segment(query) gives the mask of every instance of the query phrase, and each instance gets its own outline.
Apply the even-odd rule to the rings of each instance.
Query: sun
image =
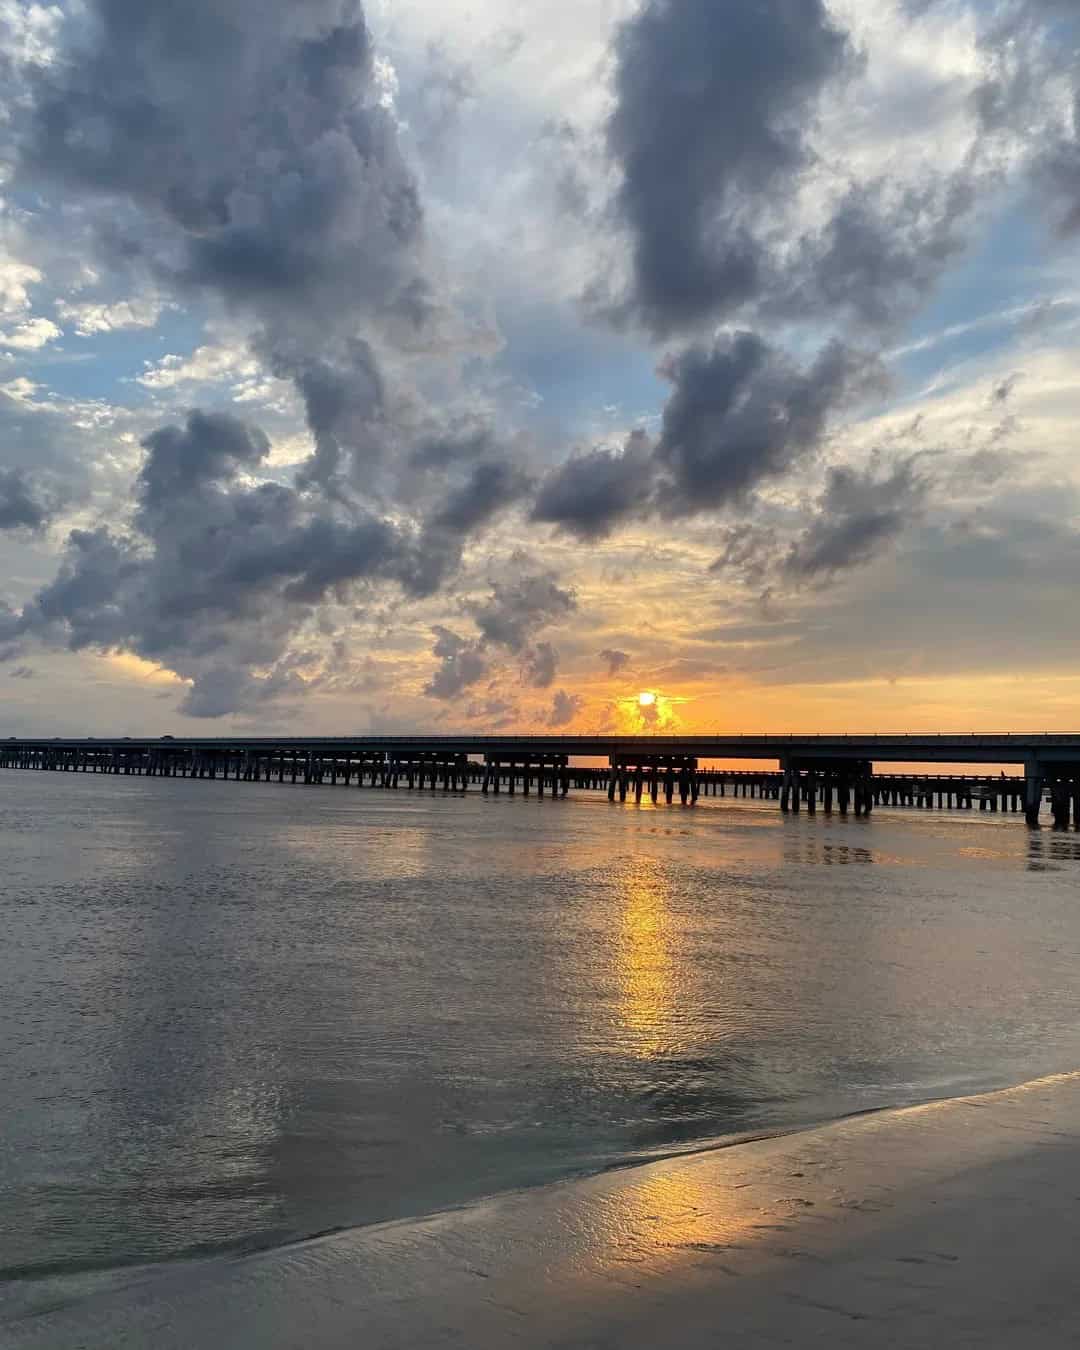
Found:
[[[657,703],[657,695],[652,692],[641,692],[638,697],[638,703],[641,708],[649,708],[654,707]]]

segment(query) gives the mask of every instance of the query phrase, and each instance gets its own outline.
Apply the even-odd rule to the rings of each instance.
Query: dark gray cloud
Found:
[[[438,509],[431,522],[434,526],[467,535],[486,523],[502,510],[523,498],[531,486],[531,480],[516,466],[505,461],[487,461],[476,465],[465,481],[451,491],[442,507]]]
[[[753,3],[722,3],[717,0],[646,0],[635,16],[622,25],[615,40],[615,108],[608,127],[609,151],[624,175],[616,204],[633,237],[633,294],[621,301],[623,313],[635,313],[654,333],[665,334],[736,307],[760,295],[771,267],[770,248],[761,231],[762,206],[789,189],[809,160],[806,136],[821,89],[856,60],[849,42],[821,0],[757,0]]]
[[[777,538],[776,529],[748,520],[741,520],[725,528],[721,533],[722,550],[709,569],[712,573],[733,576],[744,586],[755,587],[763,585],[775,561]]]
[[[139,477],[142,508],[147,515],[169,510],[171,503],[179,497],[197,495],[204,486],[231,479],[240,471],[257,468],[269,454],[270,442],[262,432],[231,416],[194,410],[188,415],[185,425],[168,425],[150,434],[143,443],[148,455]]]
[[[457,698],[463,690],[489,676],[500,651],[519,657],[523,682],[535,688],[549,688],[555,681],[558,668],[558,651],[548,642],[541,640],[544,629],[567,619],[576,611],[577,601],[573,592],[560,587],[554,572],[530,569],[530,560],[524,555],[515,555],[510,563],[508,580],[494,582],[487,600],[471,602],[464,607],[478,628],[478,637],[466,638],[442,626],[433,628],[436,639],[433,651],[440,664],[424,692],[430,696],[446,700]]]
[[[496,731],[513,725],[520,716],[520,707],[515,701],[490,695],[488,698],[475,700],[468,705],[464,714],[470,721],[481,721],[488,730]]]
[[[422,314],[424,283],[414,258],[423,222],[417,190],[399,152],[393,119],[380,104],[370,37],[359,0],[265,0],[224,7],[215,0],[192,0],[179,9],[165,0],[92,0],[85,24],[68,26],[70,41],[58,64],[39,69],[31,113],[22,135],[23,172],[135,207],[142,227],[128,232],[123,216],[113,224],[126,249],[140,253],[155,270],[183,285],[206,288],[262,320],[302,316],[332,328],[344,316],[386,309],[413,319]]]
[[[607,149],[621,180],[612,208],[629,235],[631,275],[628,283],[601,278],[586,288],[586,306],[619,324],[635,321],[658,337],[702,329],[708,320],[768,317],[818,322],[828,313],[860,325],[888,329],[914,310],[964,244],[979,189],[990,180],[981,143],[957,169],[850,179],[845,191],[811,146],[821,95],[860,73],[864,61],[823,0],[646,0],[614,39],[615,105],[608,126]],[[796,198],[804,186],[825,218],[814,225],[799,219]]]
[[[599,653],[601,659],[605,664],[608,676],[613,678],[627,668],[631,660],[630,654],[618,649],[605,649]]]
[[[181,701],[178,711],[187,716],[198,718],[216,718],[239,710],[255,713],[265,704],[282,699],[290,695],[299,696],[306,691],[303,682],[293,671],[275,671],[267,677],[254,677],[248,671],[228,666],[216,666],[202,672]]]
[[[711,346],[693,346],[670,358],[662,369],[674,387],[664,409],[660,434],[650,448],[645,437],[638,435],[621,455],[602,450],[572,458],[550,475],[541,487],[533,516],[590,540],[606,535],[625,519],[656,512],[671,519],[720,510],[740,502],[763,481],[781,475],[818,450],[830,416],[854,398],[880,386],[883,376],[879,362],[838,342],[829,343],[810,366],[801,369],[787,355],[755,333],[741,332],[718,337]]]
[[[297,480],[336,501],[411,509],[410,480],[385,463],[394,456],[408,458],[415,431],[427,446],[440,439],[437,415],[420,416],[407,397],[390,397],[378,350],[442,350],[451,318],[429,282],[419,191],[399,148],[395,118],[384,106],[370,38],[360,0],[269,0],[224,7],[212,0],[194,0],[180,19],[169,0],[91,0],[86,21],[64,26],[72,34],[59,62],[39,71],[19,132],[22,182],[77,193],[85,210],[97,209],[101,233],[116,254],[152,273],[156,285],[217,299],[248,325],[254,352],[275,376],[294,383],[316,447]],[[452,478],[437,527],[463,535],[485,524],[497,506],[482,499],[510,497],[513,474],[492,469],[471,486]],[[446,567],[416,583],[422,594],[453,567],[455,550],[443,542]],[[493,437],[491,459],[508,458]],[[429,517],[440,509],[424,499]]]
[[[292,640],[328,597],[346,598],[357,583],[394,582],[409,586],[419,542],[415,535],[367,512],[334,510],[324,500],[272,482],[250,483],[243,477],[260,468],[270,446],[260,432],[230,416],[195,411],[184,424],[163,428],[145,439],[147,457],[137,480],[137,504],[129,533],[102,528],[72,531],[57,575],[24,610],[21,626],[76,649],[130,650],[195,682],[181,709],[194,716],[215,716],[305,688],[288,658]]]
[[[522,652],[545,627],[568,619],[578,606],[573,591],[560,586],[554,573],[545,571],[531,572],[522,570],[508,580],[495,582],[488,600],[467,605],[467,609],[484,639],[515,653]]]
[[[827,577],[870,560],[919,518],[930,484],[918,471],[915,459],[908,459],[896,464],[885,477],[872,468],[862,471],[845,466],[831,467],[815,518],[791,548],[783,564],[786,575],[796,578]]]
[[[53,513],[54,506],[43,494],[27,473],[19,469],[0,469],[0,530],[26,529],[33,531],[41,530]]]
[[[319,484],[329,491],[342,490],[342,475],[355,484],[358,473],[369,472],[382,459],[386,436],[384,420],[385,387],[374,353],[367,341],[352,338],[344,343],[336,360],[309,360],[296,356],[285,357],[271,349],[266,352],[271,366],[282,378],[292,377],[304,403],[307,422],[315,442],[315,453],[302,468],[300,484]]]
[[[468,688],[485,679],[489,672],[489,662],[481,640],[468,639],[442,626],[437,626],[433,629],[436,639],[432,652],[441,663],[423,691],[430,697],[448,701],[456,699]]]
[[[532,517],[535,522],[552,524],[584,540],[597,540],[610,536],[617,523],[646,512],[652,495],[654,466],[648,439],[641,431],[633,433],[621,450],[599,448],[573,456],[545,479],[534,502]]]
[[[1054,227],[1068,237],[1080,230],[1080,76],[1076,62],[1080,48],[1080,20],[1074,0],[1003,0],[983,27],[980,44],[990,72],[977,94],[977,107],[986,135],[1011,138],[1039,191],[1052,208]],[[1059,99],[1063,91],[1069,105],[1063,110]]]
[[[522,662],[522,676],[526,683],[533,688],[545,689],[551,687],[557,677],[559,656],[553,645],[547,642],[539,642],[525,649]]]
[[[186,711],[208,715],[300,687],[295,671],[286,681],[275,668],[314,607],[360,582],[396,582],[410,598],[432,595],[457,571],[467,538],[524,495],[529,482],[517,459],[480,417],[463,425],[405,388],[389,390],[380,354],[441,351],[450,317],[429,280],[419,191],[399,148],[395,118],[386,106],[360,0],[259,0],[232,6],[197,0],[179,10],[168,0],[93,0],[65,24],[59,60],[34,71],[14,120],[20,186],[76,196],[107,258],[150,275],[156,287],[218,302],[247,327],[253,351],[276,377],[290,381],[301,399],[315,448],[292,487],[264,481],[269,443],[261,431],[230,418],[198,413],[147,438],[132,531],[94,530],[73,534],[59,574],[28,609],[38,625],[76,645],[125,647],[196,678]],[[16,523],[30,523],[31,503],[12,480],[8,512]]]
[[[547,724],[553,728],[562,728],[571,723],[583,707],[583,700],[580,695],[570,693],[565,690],[559,690],[553,697],[552,706],[547,718]]]
[[[73,505],[84,502],[90,491],[92,473],[98,487],[114,486],[117,472],[106,463],[94,463],[87,443],[94,448],[86,411],[59,398],[50,398],[38,385],[16,379],[6,386],[0,385],[0,519],[7,520],[0,528],[40,529]]]
[[[886,329],[898,316],[911,313],[966,243],[966,232],[977,197],[978,171],[972,162],[953,174],[936,176],[917,184],[893,186],[886,178],[851,185],[819,235],[803,237],[788,266],[778,270],[772,294],[763,297],[762,312],[811,319],[826,311],[836,311],[863,325]]]
[[[830,414],[881,377],[878,363],[836,341],[827,345],[810,367],[800,370],[783,353],[753,333],[743,332],[719,338],[711,349],[692,347],[672,360],[666,370],[675,387],[665,407],[656,456],[662,470],[658,491],[659,508],[666,514],[676,516],[713,510],[741,499],[762,480],[781,475],[819,446]]]

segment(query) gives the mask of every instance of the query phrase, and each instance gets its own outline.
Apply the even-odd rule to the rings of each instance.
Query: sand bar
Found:
[[[0,1345],[13,1348],[228,1347],[232,1350],[415,1350],[419,1347],[564,1347],[568,1350],[741,1346],[1065,1347],[1080,1343],[1080,1078],[1072,1073],[989,1095],[855,1118],[821,1128],[500,1197],[451,1213],[350,1231],[253,1256],[141,1272],[126,1286],[56,1310],[0,1324]]]

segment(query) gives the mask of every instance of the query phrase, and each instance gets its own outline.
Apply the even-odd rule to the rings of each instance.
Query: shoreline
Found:
[[[124,1284],[59,1308],[2,1323],[11,1347],[234,1347],[283,1348],[473,1346],[706,1346],[722,1332],[747,1345],[797,1343],[820,1334],[832,1345],[1064,1346],[1077,1340],[1080,1306],[1071,1254],[1080,1235],[1080,1078],[1080,1072],[1055,1075],[996,1092],[860,1113],[825,1125],[715,1146],[504,1195],[427,1216],[352,1229],[240,1257],[127,1270]]]
[[[888,1104],[858,1108],[837,1115],[719,1135],[705,1136],[682,1147],[659,1146],[655,1151],[631,1153],[606,1163],[573,1168],[558,1176],[475,1195],[430,1209],[378,1219],[342,1224],[316,1230],[184,1250],[152,1260],[135,1260],[113,1263],[93,1262],[44,1268],[0,1269],[0,1327],[23,1316],[39,1315],[35,1309],[5,1318],[5,1292],[82,1280],[108,1287],[160,1276],[192,1266],[262,1257],[326,1239],[366,1233],[371,1230],[415,1224],[484,1207],[505,1197],[528,1195],[654,1165],[700,1157],[763,1142],[795,1136],[866,1117],[995,1094],[1044,1080],[1020,1080],[999,1086],[975,1088],[961,1093],[945,1093]],[[59,1310],[80,1296],[60,1296],[45,1311]],[[1044,1078],[1068,1076],[1071,1071],[1049,1072]]]

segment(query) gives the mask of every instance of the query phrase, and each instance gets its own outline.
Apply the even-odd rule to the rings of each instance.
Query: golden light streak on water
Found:
[[[622,910],[619,948],[620,1018],[634,1053],[642,1058],[651,1059],[670,1048],[672,1014],[675,1010],[674,964],[669,935],[668,895],[662,871],[653,860],[642,858],[629,865],[622,876]]]

